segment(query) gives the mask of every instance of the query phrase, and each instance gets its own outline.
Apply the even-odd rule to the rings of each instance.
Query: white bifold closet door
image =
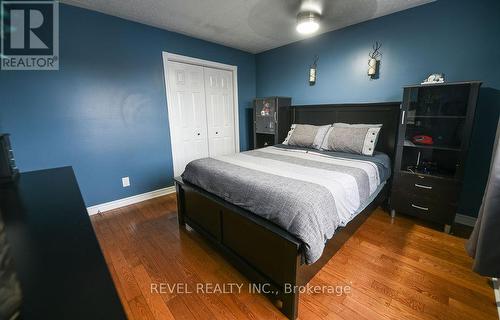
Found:
[[[222,155],[235,153],[235,134],[232,72],[228,71],[182,63],[169,61],[168,66],[169,113],[173,160],[174,164],[174,175],[178,176],[184,171],[185,167],[190,161],[204,157]]]
[[[234,132],[234,117],[232,73],[229,71],[204,67],[205,85],[205,91],[207,111],[208,144],[210,157],[235,153]]]

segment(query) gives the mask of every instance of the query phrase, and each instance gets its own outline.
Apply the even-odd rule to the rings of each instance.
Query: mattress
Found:
[[[304,246],[305,263],[312,264],[321,257],[326,242],[331,238],[338,227],[344,226],[350,221],[372,201],[390,176],[391,170],[389,156],[377,152],[373,157],[335,152],[329,152],[279,145],[232,155],[201,159],[190,162],[182,176],[183,180],[193,184],[231,203],[269,220],[301,240]]]

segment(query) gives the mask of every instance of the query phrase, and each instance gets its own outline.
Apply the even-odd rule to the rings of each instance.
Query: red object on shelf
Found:
[[[412,138],[413,143],[417,144],[426,145],[433,145],[433,139],[431,136],[423,135],[417,135]]]

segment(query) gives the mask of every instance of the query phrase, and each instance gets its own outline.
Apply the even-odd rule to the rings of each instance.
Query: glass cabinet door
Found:
[[[276,129],[276,103],[275,99],[263,99],[261,100],[257,100],[255,109],[256,133],[263,133],[274,134]]]
[[[466,121],[467,108],[470,90],[470,85],[461,85],[419,87],[409,88],[409,99],[405,111],[405,128],[401,166],[400,170],[408,172],[454,178],[459,164]]]

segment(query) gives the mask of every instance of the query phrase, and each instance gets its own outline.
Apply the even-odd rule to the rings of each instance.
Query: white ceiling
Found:
[[[97,11],[168,30],[254,53],[261,52],[305,38],[295,31],[296,15],[300,8],[300,0],[62,0],[61,2]],[[338,29],[361,22],[420,5],[435,1],[436,0],[305,0],[312,2],[319,2],[323,8],[322,13],[323,19],[318,34]]]

